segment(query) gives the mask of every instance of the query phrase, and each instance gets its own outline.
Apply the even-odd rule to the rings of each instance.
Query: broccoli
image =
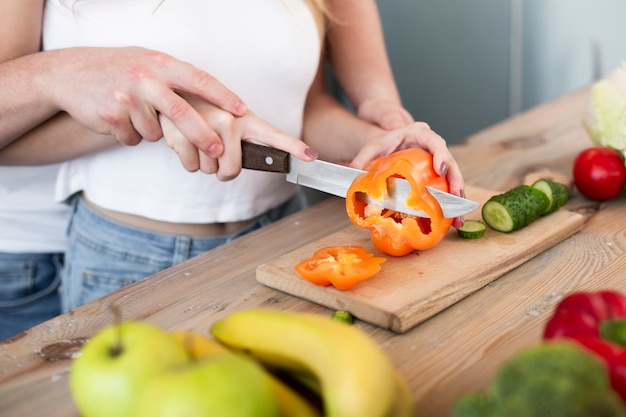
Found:
[[[626,408],[619,397],[610,386],[608,372],[602,362],[594,356],[571,342],[548,342],[520,351],[500,368],[486,392],[476,392],[467,394],[457,400],[453,412],[453,417],[621,417],[626,417]]]

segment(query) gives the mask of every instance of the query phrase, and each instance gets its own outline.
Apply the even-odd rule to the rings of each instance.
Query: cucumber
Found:
[[[521,185],[504,193],[492,196],[483,206],[482,211],[482,217],[486,224],[493,229],[502,232],[511,232],[524,227],[531,223],[542,215],[550,207],[550,201],[546,194],[538,189],[528,185]]]
[[[550,214],[566,204],[569,199],[569,191],[566,185],[547,179],[539,179],[532,184],[532,187],[536,188],[545,193],[551,203],[543,214],[544,215]]]
[[[467,239],[475,239],[479,238],[483,236],[486,230],[486,225],[480,221],[474,220],[465,220],[463,226],[459,228],[457,228],[457,232],[460,237]]]

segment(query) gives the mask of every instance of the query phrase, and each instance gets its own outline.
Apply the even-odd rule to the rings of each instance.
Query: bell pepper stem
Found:
[[[599,325],[599,330],[601,338],[608,341],[619,344],[621,346],[626,346],[626,319],[614,319],[610,320],[602,321]]]

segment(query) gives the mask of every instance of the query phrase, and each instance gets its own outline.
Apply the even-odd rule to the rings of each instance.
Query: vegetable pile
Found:
[[[467,393],[454,404],[453,417],[566,417],[619,417],[626,416],[626,410],[618,397],[610,387],[606,370],[600,361],[571,342],[556,342],[542,344],[520,351],[500,368],[486,392]]]
[[[618,417],[626,416],[626,295],[615,291],[573,292],[560,302],[546,324],[542,344],[519,351],[515,356],[501,366],[486,391],[466,393],[455,402],[453,417],[534,417],[538,416],[567,417],[607,416]]]
[[[624,158],[626,154],[626,63],[612,72],[606,77],[596,82],[592,85],[583,124],[590,138],[596,146],[582,151],[577,157],[573,165],[574,181],[581,194],[589,199],[601,201],[609,200],[615,197],[623,190],[626,183],[626,169],[624,165]]]
[[[547,324],[544,333],[544,339],[569,339],[582,346],[604,361],[609,370],[612,386],[622,398],[626,402],[626,296],[618,292],[612,291],[602,291],[598,292],[579,292],[570,294],[557,305],[555,312]]]

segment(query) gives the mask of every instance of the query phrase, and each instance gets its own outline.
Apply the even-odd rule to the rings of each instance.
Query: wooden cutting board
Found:
[[[330,308],[350,311],[357,318],[398,333],[402,333],[498,278],[507,272],[575,233],[582,227],[584,220],[582,215],[562,209],[548,216],[539,219],[527,227],[512,233],[500,233],[488,228],[484,236],[476,241],[459,238],[453,227],[440,243],[431,249],[400,257],[390,257],[376,250],[370,240],[370,231],[351,226],[261,265],[256,270],[256,280],[267,286]],[[360,245],[378,256],[385,256],[387,260],[378,274],[346,291],[341,291],[331,287],[320,287],[305,281],[295,272],[294,267],[297,263],[309,257],[319,248],[338,245]],[[468,187],[466,191],[468,198],[483,203],[497,192]],[[481,219],[480,209],[464,217],[468,219]]]

